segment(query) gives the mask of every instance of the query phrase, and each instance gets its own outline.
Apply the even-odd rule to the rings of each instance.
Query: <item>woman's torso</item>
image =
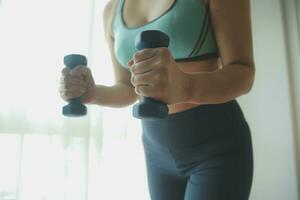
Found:
[[[127,0],[124,4],[122,16],[124,22],[128,28],[140,27],[148,23],[153,21],[159,17],[169,9],[173,4],[175,0],[163,0],[165,1],[157,0],[150,0],[152,1],[144,0]],[[182,71],[186,73],[191,73],[206,72],[215,71],[221,68],[221,63],[220,58],[212,58],[199,61],[180,62],[179,66]],[[170,114],[183,111],[199,105],[199,104],[182,103],[180,104],[168,105]],[[113,0],[113,9],[111,13],[109,27],[111,31],[113,24],[113,19],[119,0]],[[203,1],[206,5],[208,4],[207,0],[198,0]]]

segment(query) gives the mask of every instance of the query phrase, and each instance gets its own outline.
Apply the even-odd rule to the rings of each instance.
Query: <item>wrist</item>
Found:
[[[87,92],[81,97],[82,101],[82,103],[91,105],[93,104],[97,104],[97,100],[95,99],[97,99],[96,95],[97,91],[97,87],[95,84],[93,87],[89,88]]]

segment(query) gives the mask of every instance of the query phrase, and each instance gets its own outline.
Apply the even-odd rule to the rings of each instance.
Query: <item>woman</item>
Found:
[[[127,106],[134,103],[141,96],[151,97],[166,103],[169,109],[169,114],[167,118],[154,120],[142,120],[142,138],[146,161],[149,191],[152,200],[243,200],[248,199],[252,183],[253,165],[251,134],[248,124],[235,98],[250,92],[254,81],[255,69],[253,56],[250,11],[250,0],[115,0],[111,0],[105,7],[103,18],[105,34],[110,50],[116,82],[114,86],[95,85],[91,72],[88,68],[80,66],[71,71],[67,68],[63,68],[60,93],[63,99],[67,101],[72,98],[81,96],[84,103],[104,106],[119,107]],[[170,38],[170,48],[156,48],[137,51],[134,47],[134,38],[139,32],[152,29],[158,30],[166,33]]]

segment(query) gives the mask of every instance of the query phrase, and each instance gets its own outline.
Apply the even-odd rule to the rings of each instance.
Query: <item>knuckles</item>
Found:
[[[61,74],[64,76],[69,75],[70,69],[66,67],[61,70]]]
[[[160,69],[157,69],[159,70],[155,70],[157,71],[153,73],[153,79],[155,83],[161,82],[162,80],[162,75],[163,77],[162,71],[164,70]]]

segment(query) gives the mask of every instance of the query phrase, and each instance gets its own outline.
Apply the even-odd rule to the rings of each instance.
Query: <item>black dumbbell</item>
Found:
[[[63,115],[70,117],[78,117],[86,115],[87,111],[87,110],[86,106],[81,103],[81,99],[82,98],[79,97],[71,99],[68,105],[64,106],[62,111],[63,113]],[[66,55],[64,58],[64,63],[69,69],[73,69],[78,65],[82,65],[87,66],[87,59],[85,56],[77,54],[69,54],[71,55]]]
[[[167,117],[169,111],[167,105],[164,103],[149,97],[142,97],[142,101],[135,105],[134,104],[133,111],[133,116],[137,118],[142,119],[154,120],[159,118],[163,118]],[[136,36],[135,41],[135,45],[136,49],[141,50],[147,48],[151,48],[168,47],[169,45],[169,37],[164,33],[160,31],[152,30],[148,30],[140,33]]]

